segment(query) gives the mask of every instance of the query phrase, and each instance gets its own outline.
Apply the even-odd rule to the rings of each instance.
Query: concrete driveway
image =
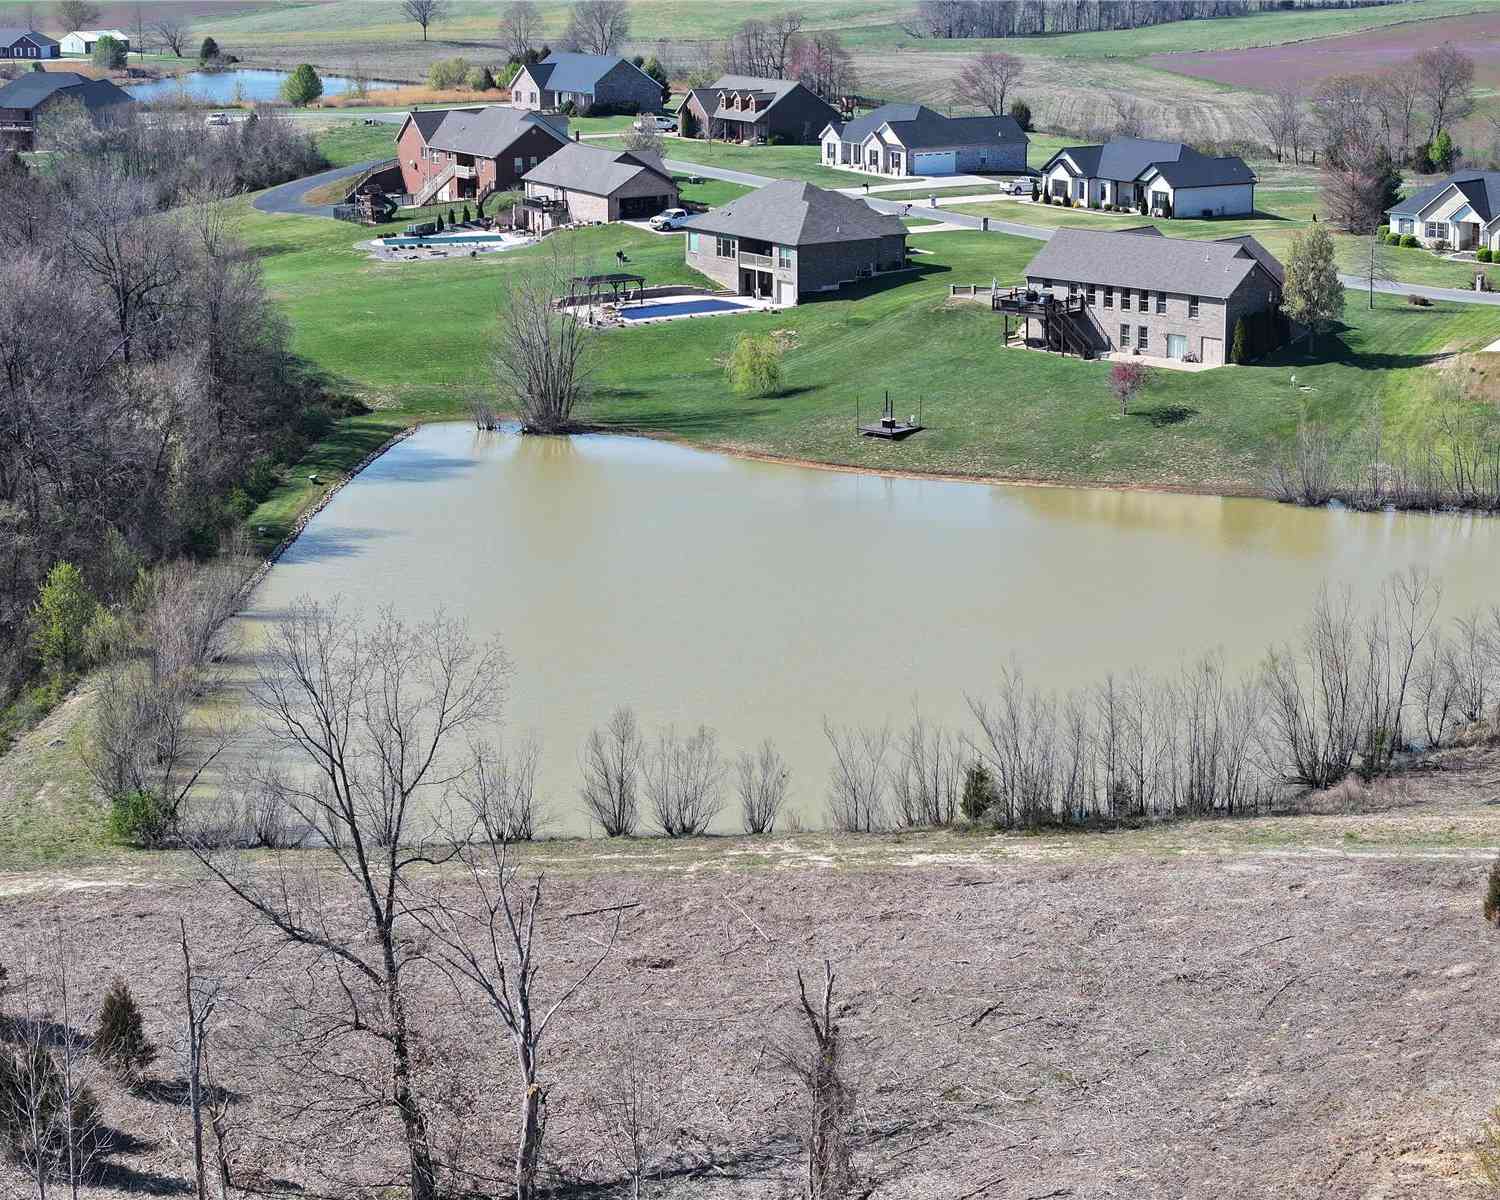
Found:
[[[302,198],[309,190],[338,179],[356,176],[388,159],[377,159],[337,168],[267,189],[254,198],[253,205],[259,211],[275,213],[332,217],[335,204],[304,204]]]

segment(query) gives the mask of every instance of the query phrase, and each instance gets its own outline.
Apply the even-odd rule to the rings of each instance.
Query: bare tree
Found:
[[[473,815],[483,836],[477,844],[466,838],[454,848],[467,873],[469,901],[456,904],[436,895],[408,890],[408,907],[432,939],[427,956],[454,982],[477,990],[500,1023],[515,1053],[519,1074],[520,1107],[514,1163],[515,1200],[534,1200],[546,1121],[546,1103],[550,1086],[542,1081],[541,1054],[545,1037],[554,1019],[602,966],[618,938],[623,913],[638,906],[634,903],[612,906],[596,914],[563,914],[567,917],[602,915],[611,920],[607,933],[595,941],[599,952],[546,1003],[542,986],[537,923],[543,908],[543,878],[539,875],[526,887],[517,882],[502,827],[491,823],[487,812],[477,809]]]
[[[543,34],[543,24],[540,12],[533,0],[511,0],[503,6],[498,28],[498,36],[501,47],[511,61],[524,62],[529,54],[538,48]]]
[[[1267,95],[1258,98],[1258,103],[1251,111],[1252,117],[1266,136],[1279,163],[1289,152],[1295,162],[1298,156],[1300,127],[1303,117],[1304,100],[1300,90],[1294,85],[1286,85]]]
[[[1003,115],[1006,111],[1006,103],[1009,92],[1018,84],[1024,73],[1024,61],[1016,55],[994,51],[988,51],[979,54],[967,61],[956,78],[953,87],[953,97],[956,103],[981,108],[993,115]]]
[[[770,1046],[771,1054],[780,1066],[800,1082],[808,1095],[809,1107],[806,1139],[807,1167],[806,1196],[811,1200],[835,1200],[848,1194],[854,1179],[849,1133],[855,1110],[856,1091],[844,1072],[842,1035],[833,1003],[834,975],[830,962],[824,960],[825,982],[819,1003],[815,1006],[809,999],[800,969],[797,973],[800,1014],[806,1026],[803,1036]]]
[[[100,8],[89,0],[57,0],[57,19],[60,26],[64,31],[70,31],[87,29],[95,25],[100,16]]]
[[[678,1124],[677,1100],[680,1071],[674,1070],[661,1047],[653,1047],[638,1030],[626,1030],[615,1046],[596,1056],[596,1061],[606,1064],[606,1083],[590,1096],[589,1109],[594,1130],[607,1155],[631,1180],[633,1200],[640,1200],[643,1182],[657,1169],[670,1147]]]
[[[189,45],[192,35],[192,28],[187,22],[167,12],[159,17],[153,26],[154,32],[161,41],[164,48],[176,57],[185,57],[184,51]]]
[[[474,749],[472,766],[467,778],[458,785],[459,793],[476,813],[483,814],[482,827],[500,829],[507,841],[530,841],[538,834],[544,819],[542,808],[536,797],[536,779],[541,753],[541,742],[530,736],[512,751],[481,745]]]
[[[910,723],[897,739],[897,765],[890,775],[896,822],[905,827],[926,826],[937,827],[950,824],[956,819],[963,782],[963,762],[958,738],[941,726],[930,726],[917,708]]]
[[[774,831],[776,821],[785,803],[789,782],[789,770],[771,739],[767,738],[753,755],[747,752],[741,753],[736,762],[736,785],[741,804],[743,828],[747,834],[757,835]]]
[[[831,828],[843,832],[873,832],[885,828],[888,775],[887,759],[891,736],[888,724],[877,728],[843,728],[836,726],[825,715],[823,723],[824,732],[834,755],[828,784],[827,811]]]
[[[605,729],[594,729],[586,740],[581,757],[583,780],[580,795],[586,811],[610,837],[634,835],[639,821],[639,783],[644,746],[633,710],[628,707],[617,708]]]
[[[573,428],[573,412],[587,395],[591,364],[592,332],[573,310],[562,311],[560,303],[571,296],[571,280],[579,272],[567,269],[555,252],[550,262],[539,271],[514,274],[503,290],[492,359],[493,373],[501,398],[519,414],[523,432],[547,434],[565,433]]]
[[[661,132],[652,125],[633,124],[621,136],[621,141],[628,150],[659,154],[663,152],[665,143]]]
[[[1442,132],[1469,115],[1474,109],[1473,93],[1475,64],[1473,58],[1447,43],[1421,52],[1414,59],[1418,88],[1429,119],[1427,140],[1431,142]]]
[[[208,1200],[208,1184],[205,1160],[203,1070],[207,1049],[208,1028],[219,999],[219,989],[217,981],[195,977],[184,919],[179,919],[183,965],[184,1011],[187,1035],[186,1056],[189,1108],[193,1130],[194,1176],[197,1200]]]
[[[717,736],[713,730],[700,725],[696,732],[684,739],[670,726],[660,732],[656,745],[644,761],[644,784],[658,829],[668,837],[695,836],[706,832],[722,806],[722,789],[726,770],[718,750]]]
[[[1383,135],[1387,145],[1400,162],[1406,162],[1410,156],[1414,131],[1422,100],[1421,75],[1414,63],[1408,62],[1377,78],[1373,87],[1371,97],[1379,115]]]
[[[827,100],[835,100],[855,92],[858,82],[851,56],[836,33],[830,30],[821,30],[801,39],[797,44],[790,67],[791,75],[816,94]],[[809,130],[810,137],[819,131]]]
[[[321,836],[344,879],[359,898],[361,921],[348,928],[331,921],[321,881],[308,875],[300,886],[290,870],[266,882],[239,856],[226,856],[190,838],[189,845],[202,865],[289,945],[301,948],[336,976],[347,1009],[327,1016],[343,1036],[372,1036],[383,1046],[391,1075],[379,1095],[402,1122],[412,1199],[433,1200],[436,1184],[426,1115],[414,1082],[414,1048],[405,974],[415,951],[407,936],[404,879],[414,866],[436,860],[429,846],[437,824],[421,810],[441,802],[459,772],[448,760],[447,746],[492,712],[501,697],[508,665],[497,644],[476,645],[464,625],[439,613],[420,626],[409,626],[387,610],[370,624],[352,617],[337,606],[302,599],[272,629],[251,698],[274,750],[305,768],[306,777],[265,773],[261,785],[278,790],[294,813]]]
[[[447,0],[402,0],[401,11],[406,19],[418,24],[422,28],[423,41],[427,41],[429,25],[445,18],[447,14]]]
[[[628,4],[623,0],[575,0],[567,36],[569,41],[582,53],[601,55],[616,54],[629,34],[631,18]]]
[[[1377,283],[1392,283],[1395,277],[1390,264],[1387,246],[1377,226],[1367,235],[1365,252],[1362,256],[1362,273],[1367,284],[1369,309],[1374,310],[1374,296]]]
[[[1114,119],[1111,129],[1112,136],[1122,138],[1141,138],[1147,136],[1147,120],[1142,104],[1133,96],[1123,93],[1115,93],[1110,96],[1110,104]]]

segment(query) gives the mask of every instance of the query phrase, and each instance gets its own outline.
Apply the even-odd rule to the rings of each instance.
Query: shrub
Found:
[[[1486,920],[1500,926],[1500,856],[1497,857],[1488,874],[1483,910],[1484,916]]]
[[[218,59],[221,55],[220,49],[215,39],[210,36],[204,38],[200,46],[199,57],[200,62],[207,63]]]
[[[469,86],[469,76],[476,70],[475,65],[461,55],[434,62],[429,69],[428,80],[429,87],[435,90],[448,90]]]
[[[468,206],[464,205],[462,209],[462,220],[466,225],[471,219],[471,213]]]
[[[1010,105],[1009,114],[1020,126],[1023,132],[1029,132],[1033,130],[1032,119],[1032,112],[1029,106],[1025,101],[1018,99]]]
[[[68,1083],[53,1054],[45,1046],[34,1044],[12,1051],[0,1050],[0,1154],[31,1172],[41,1165],[46,1176],[61,1175],[66,1169],[71,1132],[75,1161],[87,1162],[91,1154],[90,1141],[97,1137],[100,1127],[99,1104],[89,1088],[76,1086],[69,1105]]]
[[[779,390],[782,382],[781,363],[782,348],[772,336],[743,333],[738,336],[726,364],[726,374],[735,390],[745,395],[765,395]]]
[[[81,572],[69,562],[59,562],[53,566],[39,592],[32,614],[34,648],[54,679],[61,679],[81,665],[84,636],[98,604],[86,587]]]
[[[473,69],[469,74],[467,84],[472,90],[479,91],[494,90],[497,86],[494,76],[488,67],[482,66]]]
[[[998,801],[998,790],[989,771],[983,763],[976,761],[966,769],[963,788],[960,800],[960,811],[967,820],[974,822],[981,821]]]
[[[146,791],[136,791],[112,798],[107,819],[107,831],[111,840],[121,845],[147,847],[159,845],[166,831],[166,819],[155,796]]]
[[[278,486],[280,475],[276,465],[269,457],[260,457],[252,463],[242,484],[243,489],[247,495],[258,502],[263,500]]]
[[[1411,234],[1407,234],[1400,237],[1400,245],[1404,248],[1418,248],[1420,244],[1417,238]]]
[[[1488,263],[1493,261],[1493,253],[1489,247],[1480,247],[1476,253],[1476,260],[1480,262]]]
[[[95,66],[111,70],[125,68],[127,60],[127,53],[125,43],[111,36],[103,36],[96,40],[91,60]]]
[[[1248,361],[1249,353],[1246,322],[1242,316],[1236,321],[1234,331],[1230,359],[1233,364],[1242,365]]]
[[[116,976],[105,995],[101,1008],[98,1028],[94,1040],[94,1052],[105,1065],[127,1082],[136,1081],[157,1056],[157,1049],[146,1036],[141,1011],[124,979]]]
[[[282,98],[295,107],[302,107],[312,102],[323,94],[323,85],[317,70],[310,64],[304,63],[297,66],[282,84]]]

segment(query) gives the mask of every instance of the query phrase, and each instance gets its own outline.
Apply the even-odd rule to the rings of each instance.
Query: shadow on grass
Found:
[[[190,1101],[189,1080],[179,1077],[170,1080],[160,1079],[144,1080],[132,1089],[133,1095],[152,1103],[175,1106],[187,1106]],[[202,1086],[202,1098],[205,1103],[217,1105],[227,1100],[233,1101],[240,1098],[238,1094],[217,1085]]]
[[[1149,422],[1153,427],[1160,428],[1180,424],[1199,414],[1199,410],[1181,404],[1169,404],[1136,411],[1128,414],[1132,417]]]
[[[880,275],[840,287],[837,291],[810,295],[799,299],[799,306],[863,299],[897,288],[921,281],[931,275],[950,273],[953,269],[946,264],[923,261],[909,268]]]
[[[30,1018],[15,1016],[0,1016],[0,1042],[24,1045],[37,1043],[49,1049],[60,1049],[70,1044],[79,1050],[87,1051],[93,1041],[88,1035],[50,1019]]]
[[[688,411],[659,408],[633,409],[596,417],[592,423],[598,431],[622,433],[648,430],[699,435],[726,434],[736,430],[744,422],[772,415],[777,411],[771,404],[759,403],[754,405],[744,404],[719,409]],[[795,388],[768,399],[777,399],[801,394],[811,388]]]

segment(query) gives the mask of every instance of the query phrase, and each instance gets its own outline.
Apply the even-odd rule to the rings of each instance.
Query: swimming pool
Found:
[[[618,314],[623,320],[638,320],[659,317],[692,315],[708,313],[746,310],[750,306],[716,299],[704,299],[678,303],[651,304],[619,309]]]
[[[465,235],[432,235],[424,237],[416,237],[392,236],[381,239],[383,245],[388,248],[441,247],[455,244],[474,243],[496,243],[517,242],[524,239],[518,239],[511,235],[499,234],[467,234]]]

